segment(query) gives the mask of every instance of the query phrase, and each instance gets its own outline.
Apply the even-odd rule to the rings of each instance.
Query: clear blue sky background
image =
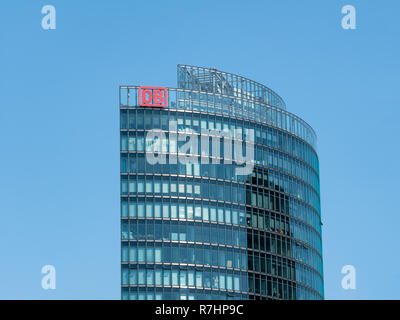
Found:
[[[178,63],[212,67],[245,76],[270,86],[284,98],[290,111],[300,116],[313,126],[318,134],[321,178],[325,289],[326,299],[400,299],[399,240],[399,107],[400,5],[399,1],[357,0],[204,1],[20,1],[2,0],[0,7],[0,299],[119,299],[119,169],[118,86],[124,84],[176,86],[176,67]],[[348,264],[355,265],[357,272],[357,290],[347,292],[341,288],[341,267]],[[41,27],[41,7],[47,4],[55,5],[57,12],[57,30],[44,31]],[[341,25],[341,7],[350,3],[357,8],[357,30],[342,30]],[[55,265],[57,272],[57,290],[41,289],[41,267],[46,264]]]

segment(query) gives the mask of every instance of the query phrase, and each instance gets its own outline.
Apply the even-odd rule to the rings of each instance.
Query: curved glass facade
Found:
[[[178,69],[178,88],[168,88],[168,106],[164,108],[139,106],[139,86],[120,86],[121,200],[121,271],[122,299],[324,299],[318,160],[315,133],[307,123],[288,112],[282,99],[272,90],[248,79],[216,70],[180,65]],[[251,140],[251,160],[252,170],[246,174],[238,174],[233,152],[221,147],[220,138],[235,149]],[[164,163],[149,161],[148,154],[156,154],[164,159]],[[190,139],[199,141],[183,153],[182,146]],[[230,131],[238,133],[227,139],[221,137],[221,133]],[[175,161],[180,156],[190,157],[191,161]],[[157,141],[148,133],[153,131],[158,131]],[[177,138],[182,133],[185,139]]]

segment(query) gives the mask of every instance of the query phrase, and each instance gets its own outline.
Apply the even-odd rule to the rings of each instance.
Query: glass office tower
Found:
[[[319,164],[316,149],[316,137],[312,128],[300,118],[288,112],[282,98],[269,88],[246,78],[217,70],[183,65],[178,65],[178,87],[163,89],[164,104],[147,106],[142,102],[155,101],[157,95],[151,87],[145,96],[142,86],[120,86],[121,232],[121,299],[324,299],[319,182]],[[246,166],[246,162],[230,161],[235,153],[222,145],[229,145],[236,151],[242,146],[241,155],[249,156],[252,170],[244,174],[236,169]],[[182,147],[191,139],[198,141],[183,152]],[[190,161],[176,161],[183,153]],[[221,132],[235,132],[230,136],[224,136]],[[150,161],[157,155],[159,161]],[[253,148],[245,149],[246,143]]]

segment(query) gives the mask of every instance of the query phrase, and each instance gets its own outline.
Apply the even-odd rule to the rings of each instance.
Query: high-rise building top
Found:
[[[316,136],[312,128],[303,120],[287,111],[283,99],[271,89],[251,80],[215,69],[178,65],[178,88],[131,86],[120,86],[121,192],[121,251],[122,299],[320,299],[324,298],[319,183],[319,164],[316,149]]]

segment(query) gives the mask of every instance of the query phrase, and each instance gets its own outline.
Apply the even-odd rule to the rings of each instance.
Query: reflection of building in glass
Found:
[[[301,119],[288,112],[282,99],[269,88],[242,77],[212,69],[178,65],[178,88],[168,88],[168,107],[139,107],[137,86],[120,86],[121,182],[121,237],[122,299],[323,299],[323,281],[318,158],[315,150],[316,138],[312,128]],[[176,133],[191,129],[190,135],[197,135],[203,130],[224,130],[243,129],[243,136],[234,138],[245,141],[254,133],[254,169],[250,175],[236,175],[237,163],[227,164],[222,149],[219,158],[210,152],[209,163],[196,162],[184,164],[171,161],[185,141],[176,141]],[[161,129],[165,134],[156,151],[166,156],[166,164],[150,164],[146,159],[146,153],[153,142],[145,138],[150,129]],[[176,132],[172,132],[169,123],[176,120]],[[201,145],[194,154],[199,159],[201,155]],[[214,142],[210,136],[209,147],[211,151]]]

